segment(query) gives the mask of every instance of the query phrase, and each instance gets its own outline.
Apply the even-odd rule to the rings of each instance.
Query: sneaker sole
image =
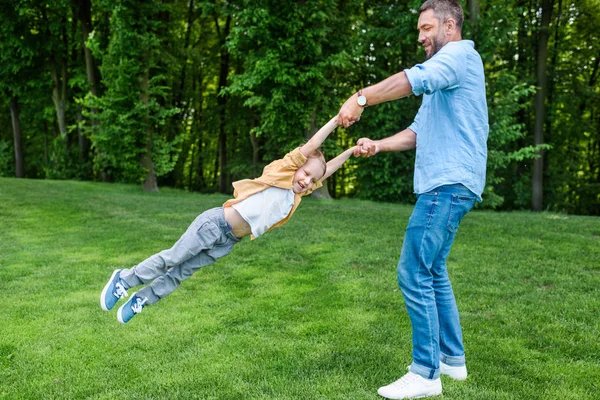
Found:
[[[468,376],[468,372],[465,367],[461,368],[447,366],[446,364],[440,362],[440,374],[448,377],[454,380],[461,381],[466,380]]]
[[[112,308],[107,307],[104,301],[106,293],[108,290],[116,274],[120,272],[122,270],[119,269],[115,270],[111,276],[111,277],[108,282],[103,289],[100,298],[100,303],[102,310],[107,311],[108,311]]]
[[[412,397],[413,399],[418,398],[423,398],[427,397],[438,396],[442,395],[442,391],[436,392],[438,391],[434,392],[420,396],[414,397]]]
[[[467,379],[467,376],[455,376],[448,374],[443,374],[443,373],[440,375],[446,376],[454,380],[459,381],[463,381]]]
[[[438,390],[434,390],[434,391],[424,394],[418,396],[410,397],[401,397],[403,398],[397,397],[388,397],[385,395],[378,392],[378,395],[387,399],[412,399],[423,398],[442,395],[442,390],[436,391]]]

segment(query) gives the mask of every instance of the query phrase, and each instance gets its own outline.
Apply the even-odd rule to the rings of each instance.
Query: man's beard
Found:
[[[443,40],[438,37],[436,37],[431,43],[430,50],[432,51],[428,55],[426,51],[426,55],[425,59],[427,60],[434,56],[446,43],[445,44]]]

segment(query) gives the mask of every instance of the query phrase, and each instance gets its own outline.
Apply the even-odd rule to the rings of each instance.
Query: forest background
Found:
[[[356,91],[424,60],[416,26],[421,0],[311,0],[299,1],[259,0],[204,1],[196,0],[0,0],[0,92],[4,107],[0,115],[0,176],[42,179],[67,179],[138,183],[147,191],[166,186],[194,191],[231,193],[231,181],[258,176],[266,164],[299,144],[337,113],[344,100]],[[483,208],[548,210],[600,216],[600,49],[599,45],[600,1],[594,0],[471,0],[462,3],[466,15],[463,38],[473,40],[485,63],[490,124],[488,171]],[[336,198],[344,196],[391,202],[411,202],[414,152],[381,154],[369,159],[352,159],[330,179],[319,194]],[[383,138],[409,126],[422,100],[414,97],[367,108],[360,122],[347,129],[339,128],[324,147],[327,159],[353,144],[359,137]]]

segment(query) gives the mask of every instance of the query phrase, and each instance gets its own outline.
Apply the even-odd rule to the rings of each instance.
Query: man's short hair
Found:
[[[427,10],[432,9],[436,17],[444,24],[449,19],[455,19],[457,30],[461,31],[464,19],[462,7],[456,0],[427,0],[420,6],[419,12],[421,13]]]

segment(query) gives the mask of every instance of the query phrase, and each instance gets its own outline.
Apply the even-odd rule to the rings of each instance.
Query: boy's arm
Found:
[[[327,166],[325,175],[319,181],[323,181],[326,179],[339,169],[347,160],[354,152],[356,150],[360,149],[360,146],[354,146],[341,153],[333,159],[327,162]]]
[[[306,157],[311,154],[314,150],[318,149],[331,132],[338,126],[337,121],[337,116],[333,118],[313,135],[309,141],[300,148],[300,152]]]

